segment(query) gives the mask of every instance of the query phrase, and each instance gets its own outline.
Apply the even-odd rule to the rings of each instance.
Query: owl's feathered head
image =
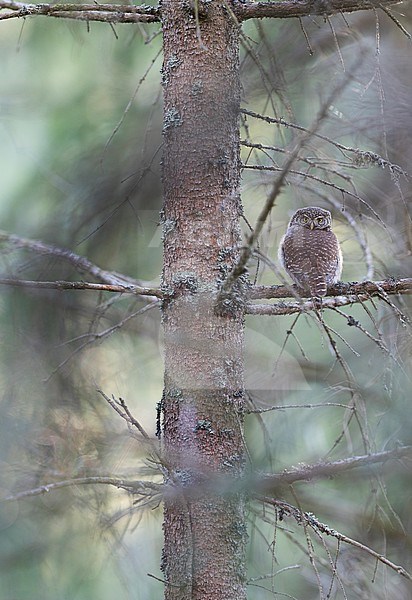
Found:
[[[304,227],[313,230],[313,229],[330,230],[332,223],[332,217],[330,211],[319,207],[305,207],[297,210],[293,215],[289,223],[289,227],[296,225]]]

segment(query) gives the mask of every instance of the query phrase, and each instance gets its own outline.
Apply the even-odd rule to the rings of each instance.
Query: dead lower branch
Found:
[[[412,581],[412,576],[404,567],[397,565],[391,561],[385,556],[362,543],[335,530],[318,520],[312,513],[304,511],[284,501],[262,496],[258,498],[261,502],[274,508],[282,521],[286,516],[294,518],[297,524],[305,527],[311,528],[321,539],[323,535],[335,538],[338,542],[345,543],[357,548],[373,557],[407,579]]]
[[[304,465],[276,474],[258,474],[251,478],[246,476],[240,484],[240,488],[256,496],[267,494],[279,489],[279,485],[290,485],[299,481],[305,481],[328,478],[340,475],[353,469],[369,467],[376,464],[384,464],[390,461],[412,457],[412,446],[404,446],[392,450],[352,457],[331,462],[322,462],[311,465]],[[7,502],[20,500],[29,497],[45,494],[62,488],[85,485],[110,485],[134,494],[163,495],[166,489],[165,485],[143,480],[132,480],[107,476],[87,476],[85,477],[77,477],[49,483],[0,498],[0,502]],[[129,425],[136,427],[142,436],[151,445],[152,440],[132,415],[122,399],[118,400],[108,398],[104,393],[98,390],[104,398]],[[224,479],[217,476],[203,482],[206,486],[211,485],[215,490],[218,485],[222,492],[233,491],[233,485],[239,492],[239,482],[228,481],[226,475]],[[172,490],[168,489],[167,494],[172,494]],[[177,486],[175,481],[172,486]],[[176,488],[174,493],[178,493]]]
[[[255,18],[296,18],[315,15],[328,16],[341,13],[382,8],[402,3],[398,0],[386,0],[382,1],[372,0],[329,0],[326,2],[318,0],[288,0],[263,2],[243,1],[237,0],[234,4],[233,11],[239,21],[243,21]]]
[[[320,479],[333,477],[354,469],[362,467],[367,467],[377,464],[384,464],[390,460],[399,460],[407,457],[412,458],[412,446],[404,446],[392,450],[357,456],[331,462],[321,462],[316,464],[299,466],[290,470],[286,470],[281,473],[261,476],[256,483],[256,493],[269,493],[274,490],[278,490],[280,485],[289,485],[299,481],[309,481],[315,479]]]
[[[148,23],[159,22],[161,17],[159,8],[145,5],[138,6],[128,5],[104,4],[70,4],[66,3],[58,4],[34,4],[18,2],[6,0],[0,0],[0,9],[7,9],[10,11],[0,14],[0,20],[38,15],[60,18],[66,18],[85,21],[98,21],[110,23]]]
[[[20,500],[26,498],[45,494],[62,488],[86,485],[109,485],[126,491],[133,494],[152,494],[161,492],[162,485],[142,480],[130,480],[105,476],[88,476],[86,477],[73,478],[45,484],[28,490],[19,492],[0,498],[0,502],[8,502]]]
[[[54,289],[62,291],[69,290],[84,290],[99,291],[114,292],[122,294],[130,294],[148,296],[152,296],[158,298],[162,298],[162,291],[158,288],[147,288],[130,284],[131,285],[125,285],[98,283],[79,281],[62,281],[64,280],[48,281],[24,280],[8,278],[0,278],[0,285],[6,285],[14,287],[24,287],[38,289]]]
[[[150,449],[160,465],[164,464],[164,460],[159,449],[158,443],[156,443],[132,414],[123,398],[116,399],[113,395],[110,399],[102,390],[97,390],[98,392],[104,399],[126,422],[130,432],[133,434],[135,429],[138,431],[141,437]]]
[[[25,238],[0,230],[0,243],[2,242],[7,246],[19,249],[25,249],[41,255],[51,256],[64,261],[70,264],[79,272],[88,274],[95,278],[98,282],[112,286],[116,286],[122,289],[105,290],[119,292],[139,294],[161,297],[160,291],[156,288],[151,288],[140,281],[119,273],[102,269],[86,258],[75,253],[71,250],[42,242],[42,241]],[[24,286],[24,283],[19,283],[17,279],[4,278],[1,282],[7,285]],[[35,282],[37,287],[48,287],[48,283],[53,287],[54,282]],[[25,287],[35,287],[29,281]],[[87,288],[79,288],[69,287],[66,289],[85,289]],[[62,287],[55,286],[55,289],[62,289]],[[150,291],[154,292],[145,294],[145,291]],[[87,289],[93,289],[89,287]]]

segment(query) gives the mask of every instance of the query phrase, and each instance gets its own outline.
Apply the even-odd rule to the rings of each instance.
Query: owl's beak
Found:
[[[310,223],[310,228],[312,231],[315,225],[314,221],[312,220]]]

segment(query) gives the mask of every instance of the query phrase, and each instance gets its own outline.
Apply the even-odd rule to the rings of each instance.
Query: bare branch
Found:
[[[315,308],[315,313],[318,319],[321,328],[327,336],[332,354],[336,360],[335,364],[339,364],[342,370],[345,375],[348,386],[348,390],[350,395],[350,410],[345,412],[342,429],[340,434],[331,448],[328,453],[329,454],[336,448],[345,434],[349,437],[349,425],[353,418],[358,424],[364,446],[365,452],[370,454],[370,445],[367,428],[362,421],[359,414],[358,409],[364,406],[363,401],[351,369],[349,365],[339,349],[333,333],[339,337],[347,345],[348,345],[345,339],[328,325],[323,318],[323,311]],[[356,352],[349,344],[349,348],[356,354]]]
[[[380,9],[388,15],[388,16],[409,40],[410,41],[412,40],[412,36],[403,26],[400,22],[393,14],[384,4],[380,2],[378,5]]]
[[[328,288],[328,296],[322,299],[322,308],[336,308],[351,304],[362,303],[377,296],[390,305],[405,322],[405,315],[389,300],[388,295],[406,295],[412,293],[412,278],[397,279],[391,278],[383,281],[371,281],[347,283],[339,283]],[[319,302],[309,299],[292,302],[279,302],[275,304],[248,304],[245,311],[247,314],[272,316],[273,315],[287,315],[319,309]],[[258,299],[307,297],[306,293],[294,286],[253,286],[249,292],[249,298]]]
[[[374,0],[328,0],[328,2],[318,2],[311,0],[287,0],[263,2],[243,1],[236,0],[233,10],[238,20],[243,21],[254,18],[297,18],[307,16],[322,15],[320,16],[349,12],[353,12],[375,8],[381,8],[402,3],[398,0],[385,0],[381,2]]]
[[[342,311],[336,308],[332,310],[334,310],[344,318],[346,319],[348,325],[352,327],[356,327],[358,329],[372,341],[384,352],[393,359],[396,360],[387,347],[382,338],[382,335],[379,331],[379,329],[377,329],[379,337],[374,337],[359,321],[355,319],[350,315],[348,315]],[[367,312],[368,316],[370,316],[370,312]]]
[[[368,467],[372,465],[385,463],[390,460],[397,460],[408,457],[412,459],[412,446],[408,445],[392,450],[357,456],[331,462],[321,462],[317,464],[300,466],[299,467],[283,471],[282,473],[263,476],[256,482],[256,486],[257,493],[269,493],[274,490],[278,490],[279,485],[289,485],[299,481],[307,481],[332,477],[353,469],[363,467]]]
[[[322,302],[322,308],[335,308],[367,300],[373,296],[382,296],[382,292],[392,295],[412,293],[412,278],[392,279],[387,280],[345,283],[341,283],[331,286],[328,290],[328,296]],[[15,287],[25,287],[37,289],[78,290],[105,291],[115,293],[148,296],[161,299],[164,293],[158,288],[153,288],[130,284],[116,284],[58,280],[54,281],[46,281],[24,280],[8,278],[0,278],[0,284]],[[306,293],[295,286],[278,285],[274,286],[252,286],[248,292],[249,299],[294,298],[300,297],[304,298],[308,297]],[[313,309],[313,302],[309,298],[307,302],[283,303],[266,305],[262,304],[249,304],[246,310],[247,314],[288,314]],[[119,277],[117,274],[101,271],[109,276]]]
[[[307,300],[303,302],[281,302],[274,304],[247,304],[245,314],[268,316],[273,316],[288,315],[315,310],[319,310],[319,301]],[[322,309],[331,308],[335,308],[354,304],[358,302],[364,302],[370,298],[366,295],[352,295],[348,296],[338,296],[334,298],[322,298]]]
[[[346,283],[340,282],[328,288],[328,296],[332,297],[365,294],[372,296],[379,295],[383,291],[389,294],[407,294],[412,292],[412,278],[403,278],[401,279],[389,278],[381,281],[350,282]],[[291,298],[302,297],[309,297],[306,293],[294,286],[277,285],[277,286],[252,286],[249,293],[249,299]]]
[[[45,281],[25,280],[5,278],[0,278],[0,285],[6,285],[14,287],[25,287],[39,289],[74,290],[84,290],[101,291],[114,292],[124,294],[130,294],[156,297],[161,298],[163,294],[159,288],[148,288],[131,285],[121,285],[98,283],[93,283],[81,281],[64,281],[60,280],[52,281]]]
[[[147,481],[137,480],[129,480],[103,476],[89,476],[59,481],[42,485],[36,488],[19,492],[0,498],[0,502],[8,502],[20,500],[25,498],[39,495],[43,495],[57,489],[82,485],[94,485],[98,484],[109,485],[126,490],[130,493],[159,493],[162,489],[161,485]]]
[[[280,405],[278,404],[273,406],[260,408],[249,409],[245,409],[245,414],[260,414],[264,413],[278,410],[280,411],[292,409],[300,409],[305,408],[312,409],[316,408],[333,407],[339,407],[351,410],[352,407],[350,405],[346,404],[331,402],[324,402],[326,403],[304,404],[298,404]]]
[[[364,255],[364,258],[367,269],[365,280],[372,280],[374,273],[374,267],[372,255],[367,239],[367,238],[362,226],[362,222],[360,223],[352,216],[348,210],[340,211],[341,216],[345,219],[353,230]],[[322,196],[326,202],[330,204],[337,210],[341,209],[341,204],[334,198],[330,195],[326,196],[318,192],[319,196]]]
[[[329,166],[323,161],[303,156],[298,156],[297,161],[305,163],[310,167],[319,170],[321,170],[334,175],[346,181],[351,181],[351,177],[339,171],[333,166]],[[285,154],[291,154],[288,149],[270,145],[258,143],[253,143],[246,140],[241,140],[240,145],[262,151],[267,156],[271,158],[269,152],[275,152]],[[344,163],[338,163],[334,161],[334,165],[344,166],[348,168],[358,169],[360,167],[352,162]],[[265,170],[265,165],[250,165],[249,163],[245,163],[242,168],[249,168],[253,169],[256,167],[260,168],[256,170]],[[280,171],[279,166],[276,170]]]
[[[127,424],[136,428],[145,440],[151,443],[152,442],[151,438],[137,420],[131,415],[130,411],[122,398],[116,399],[113,395],[111,399],[101,390],[97,390],[98,392],[115,411],[125,420]]]
[[[94,3],[96,4],[33,4],[4,0],[0,0],[0,9],[8,9],[9,12],[0,14],[0,20],[37,15],[49,16],[59,18],[66,18],[87,21],[98,21],[110,23],[132,23],[141,22],[148,23],[159,22],[161,17],[159,8],[145,5],[138,6],[128,5],[104,4]]]
[[[348,155],[353,155],[352,162],[353,166],[358,167],[367,167],[374,165],[384,168],[388,168],[390,172],[393,176],[402,176],[406,177],[409,175],[398,165],[392,163],[378,154],[373,152],[347,146],[325,135],[319,133],[315,131],[312,135],[316,138],[321,139],[331,144],[341,151],[345,157]],[[298,124],[289,122],[282,118],[271,117],[264,115],[245,109],[241,109],[242,114],[264,121],[270,124],[282,125],[287,128],[295,129],[304,132],[308,132],[308,129]],[[275,147],[273,150],[277,150]]]
[[[319,535],[323,534],[329,536],[333,537],[339,541],[355,547],[365,552],[373,557],[407,579],[412,581],[412,575],[401,566],[397,565],[380,553],[361,543],[333,529],[320,521],[310,512],[304,512],[300,509],[284,501],[265,497],[258,498],[264,503],[272,506],[281,513],[283,518],[286,515],[293,517],[297,524],[312,528],[315,533]]]
[[[412,456],[412,446],[406,446],[393,450],[369,455],[354,457],[333,462],[309,465],[274,475],[258,475],[253,484],[254,494],[269,493],[274,488],[278,488],[279,484],[290,484],[298,481],[322,478],[334,476],[353,469],[379,463],[384,463],[389,460],[400,459]],[[34,496],[43,495],[55,490],[63,488],[84,485],[110,485],[133,494],[163,494],[164,485],[144,480],[131,480],[106,476],[88,476],[67,479],[42,485],[31,489],[19,492],[0,498],[0,502],[11,502]],[[135,419],[125,414],[123,416],[130,423],[136,425]],[[216,486],[216,480],[212,479],[211,484]],[[246,480],[246,485],[250,487],[250,480]],[[225,483],[218,478],[216,479],[223,484]],[[108,400],[107,396],[100,392]]]
[[[110,23],[152,23],[161,21],[161,10],[159,6],[154,7],[145,5],[136,6],[130,5],[102,4],[49,4],[45,3],[37,4],[26,3],[9,0],[0,0],[0,10],[5,9],[9,11],[0,15],[0,20],[38,15],[87,21],[98,21]],[[347,12],[352,12],[379,8],[388,14],[388,7],[400,4],[400,0],[385,0],[381,2],[374,0],[333,0],[317,3],[312,0],[305,0],[297,2],[293,0],[285,0],[278,2],[248,2],[233,0],[232,11],[238,20],[243,21],[254,18],[300,18],[306,16],[320,15],[324,16]]]
[[[112,395],[111,399],[101,390],[97,390],[98,392],[105,400],[126,422],[129,428],[129,432],[133,430],[133,428],[137,429],[156,457],[160,465],[164,464],[164,460],[159,450],[158,444],[153,440],[138,421],[134,418],[125,402],[122,398],[117,399]]]
[[[86,339],[86,341],[76,348],[52,371],[45,381],[47,382],[78,353],[97,341],[108,338],[108,337],[122,328],[130,320],[147,312],[157,306],[158,300],[156,299],[150,299],[148,303],[138,310],[128,315],[118,322],[106,329],[99,332],[91,331],[73,338],[66,343],[72,342],[84,339]]]
[[[294,169],[290,169],[288,174],[298,176],[304,180],[309,179],[340,192],[342,195],[346,195],[360,201],[372,213],[374,217],[384,225],[384,224],[378,214],[369,203],[356,193],[323,178],[308,172],[298,171]],[[283,170],[279,167],[262,165],[249,165],[245,164],[241,166],[243,169],[254,170],[262,172],[280,172]]]
[[[80,272],[85,272],[94,277],[101,283],[112,285],[129,287],[129,285],[142,289],[147,288],[140,281],[119,273],[102,269],[83,256],[78,255],[68,249],[62,248],[36,240],[28,239],[0,230],[0,241],[19,249],[27,249],[42,255],[50,255],[68,262]],[[156,296],[158,294],[147,294]]]

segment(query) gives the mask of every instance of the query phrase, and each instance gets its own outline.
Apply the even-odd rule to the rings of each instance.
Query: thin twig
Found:
[[[349,154],[354,154],[353,164],[357,166],[367,166],[374,164],[382,168],[388,168],[391,174],[401,176],[408,177],[408,173],[398,165],[392,163],[378,154],[368,151],[361,150],[357,148],[350,147],[340,143],[326,135],[314,132],[313,137],[323,140],[331,144],[342,152],[345,157]],[[266,122],[281,125],[287,128],[295,129],[302,132],[308,132],[308,129],[295,123],[288,122],[282,118],[271,117],[257,113],[253,111],[245,109],[241,109],[241,113]]]
[[[300,523],[303,527],[306,540],[307,552],[309,559],[311,565],[312,565],[318,585],[320,600],[326,600],[324,594],[322,582],[318,568],[315,559],[315,551],[309,531],[309,525],[308,520],[302,519],[301,523]],[[297,504],[298,510],[303,515],[303,510],[301,506],[298,498],[292,485],[289,488],[293,497]],[[312,528],[313,531],[320,537],[316,529]]]
[[[274,406],[257,409],[244,409],[245,414],[260,414],[272,411],[278,410],[299,409],[306,408],[310,409],[328,407],[339,407],[347,409],[351,409],[351,406],[341,403],[325,402],[327,403],[303,404],[281,405],[274,405]]]
[[[321,159],[317,160],[311,157],[299,156],[295,159],[299,162],[303,162],[312,168],[321,170],[339,177],[345,181],[351,182],[351,177],[339,171],[335,168],[322,164]],[[268,151],[277,152],[283,154],[290,154],[290,150],[281,147],[258,143],[253,143],[246,140],[241,140],[240,145],[262,151],[274,164],[279,172],[281,169],[269,154]],[[262,170],[267,170],[266,165],[251,165],[246,161],[243,166],[243,168],[248,168]],[[334,163],[347,168],[357,169],[360,168],[352,163],[337,163],[335,160]],[[291,171],[291,173],[305,175],[305,173],[301,172]]]
[[[347,195],[361,202],[385,228],[386,228],[382,220],[372,206],[358,194],[334,183],[311,173],[289,169],[289,174],[304,178],[304,180],[309,179]],[[283,170],[279,167],[262,165],[248,165],[244,164],[243,169],[272,172],[280,172]]]
[[[412,41],[412,36],[400,22],[384,4],[385,3],[378,2],[377,5],[395,24],[409,40],[410,41]]]
[[[397,565],[380,553],[361,543],[331,528],[320,521],[311,513],[300,510],[286,502],[266,497],[258,497],[261,501],[282,510],[283,515],[288,515],[294,518],[300,526],[304,523],[318,533],[333,537],[339,541],[355,547],[367,553],[399,574],[412,582],[412,575],[401,566]]]
[[[157,444],[137,420],[131,413],[125,401],[121,398],[117,399],[113,396],[110,399],[102,390],[98,389],[98,392],[115,411],[125,420],[129,427],[135,428],[149,445],[153,453],[156,457],[160,465],[164,464],[164,460],[160,452]]]
[[[98,484],[109,485],[123,489],[131,493],[148,492],[153,493],[154,492],[158,493],[162,491],[162,485],[142,480],[129,480],[103,476],[87,476],[54,482],[42,485],[36,488],[19,492],[0,498],[0,502],[8,502],[15,501],[34,496],[42,495],[61,488],[83,485],[100,485]]]
[[[45,381],[46,383],[79,352],[98,340],[105,339],[120,329],[129,321],[134,318],[143,314],[157,306],[157,299],[153,302],[148,304],[123,318],[121,321],[110,327],[100,332],[96,332],[90,331],[84,334],[82,334],[73,338],[65,343],[69,343],[86,338],[86,341],[78,347],[73,350],[49,375]]]
[[[110,135],[105,144],[103,151],[103,155],[101,159],[101,163],[103,162],[104,156],[110,144],[117,133],[121,127],[126,117],[132,106],[141,87],[154,65],[156,61],[159,57],[162,51],[160,48],[154,57],[153,57],[146,70],[140,79],[135,89],[124,110],[120,119],[112,131]]]
[[[374,273],[374,268],[372,254],[365,233],[361,228],[362,220],[361,224],[353,217],[347,209],[346,209],[339,212],[353,230],[357,238],[359,245],[363,252],[367,270],[365,278],[367,280],[372,280]],[[330,195],[326,196],[320,194],[318,195],[323,196],[324,200],[333,206],[337,210],[341,209],[341,204],[334,198]]]
[[[310,39],[303,24],[302,18],[300,17],[299,16],[299,21],[301,30],[304,36],[308,49],[310,55],[313,56],[314,54],[313,48],[312,48],[311,44]]]
[[[350,423],[353,418],[357,421],[364,446],[365,452],[369,452],[370,446],[367,430],[367,422],[366,429],[361,421],[357,410],[360,403],[361,399],[353,374],[347,362],[342,355],[332,334],[332,329],[325,322],[321,313],[316,311],[321,329],[325,332],[330,344],[331,350],[346,377],[349,391],[351,397],[350,404],[350,409],[345,414],[341,436],[338,437],[329,453],[337,446],[344,434],[349,438],[349,427]],[[341,340],[342,338],[339,334]]]

